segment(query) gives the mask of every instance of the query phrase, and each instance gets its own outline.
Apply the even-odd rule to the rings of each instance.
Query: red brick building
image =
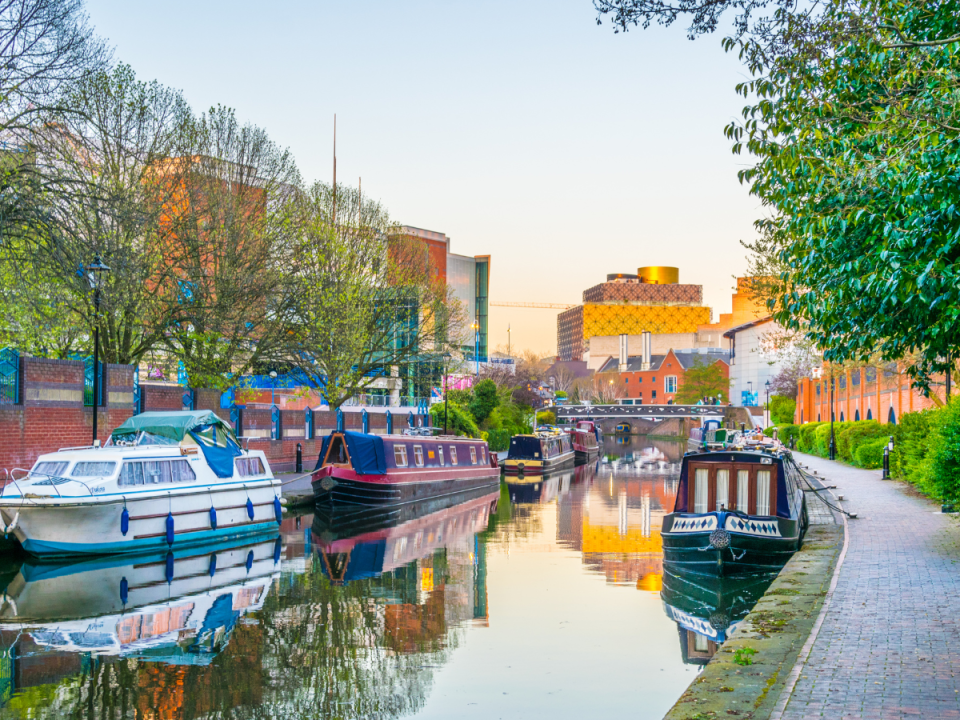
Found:
[[[611,359],[601,368],[600,373],[616,373],[619,377],[617,381],[624,390],[624,399],[634,400],[634,404],[665,404],[672,403],[678,390],[682,385],[686,371],[698,361],[710,364],[719,362],[724,378],[729,378],[729,353],[720,351],[700,352],[670,350],[666,355],[651,355],[646,370],[642,356],[627,357],[626,370],[621,372],[617,359]]]

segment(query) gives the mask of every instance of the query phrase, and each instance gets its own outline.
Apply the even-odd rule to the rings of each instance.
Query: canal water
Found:
[[[628,436],[606,439],[602,460],[554,476],[501,483],[499,491],[379,513],[366,511],[337,517],[308,514],[285,519],[280,537],[187,553],[58,564],[17,561],[0,566],[0,586],[5,587],[0,608],[0,718],[578,718],[612,714],[659,719],[678,698],[756,596],[756,588],[735,588],[735,608],[713,598],[716,590],[664,575],[660,534],[662,516],[673,507],[682,444]]]

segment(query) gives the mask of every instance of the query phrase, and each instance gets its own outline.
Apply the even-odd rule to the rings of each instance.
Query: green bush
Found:
[[[960,401],[954,398],[947,406],[939,411],[936,433],[938,442],[933,446],[930,470],[930,481],[935,497],[944,502],[955,504],[960,501]]]
[[[789,446],[793,440],[799,440],[799,430],[801,426],[793,424],[784,424],[776,427],[778,437],[781,442]]]
[[[891,456],[891,474],[895,477],[905,480],[915,485],[924,492],[932,492],[929,484],[932,474],[933,455],[939,438],[940,425],[943,415],[943,410],[926,410],[902,415],[899,424],[891,429],[895,440],[894,450]]]
[[[815,442],[814,435],[816,431],[823,423],[814,423],[812,422],[801,425],[799,431],[799,436],[798,449],[802,452],[814,454],[814,444]]]
[[[497,385],[491,379],[482,379],[473,389],[473,396],[468,407],[476,422],[479,424],[485,421],[491,413],[500,403]]]
[[[878,437],[862,442],[857,448],[855,454],[855,460],[857,465],[863,468],[872,469],[876,469],[882,467],[884,449],[888,442],[887,438]]]
[[[492,430],[487,433],[487,438],[490,450],[495,451],[505,451],[509,449],[510,440],[512,436],[509,431],[501,429]]]
[[[772,423],[776,425],[783,425],[792,424],[794,419],[796,407],[796,401],[791,398],[783,396],[774,396],[770,398],[770,415]]]
[[[556,417],[554,411],[542,411],[537,413],[537,420],[538,424],[551,425],[555,425],[556,421]]]
[[[468,410],[455,403],[449,402],[449,421],[447,425],[447,433],[471,437],[480,437],[480,430]],[[443,429],[445,416],[445,403],[437,403],[431,406],[430,411],[433,426]]]
[[[894,432],[894,426],[884,425],[874,420],[855,422],[841,432],[837,433],[837,446],[838,456],[845,461],[851,462],[855,461],[857,448],[865,442],[880,437],[887,438]]]
[[[822,424],[815,430],[813,453],[822,457],[829,457],[829,451],[831,423],[827,422]],[[852,425],[854,423],[848,422],[834,422],[833,426],[835,438],[841,432]]]

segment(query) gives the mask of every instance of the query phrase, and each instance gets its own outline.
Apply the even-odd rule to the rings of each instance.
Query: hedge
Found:
[[[887,438],[877,437],[865,441],[856,448],[855,455],[856,464],[862,468],[875,469],[882,467],[884,449],[888,442]]]
[[[852,463],[856,460],[855,453],[860,446],[869,440],[876,438],[883,438],[887,440],[894,431],[896,426],[884,425],[874,420],[854,422],[850,427],[846,428],[841,432],[837,433],[837,447],[839,458]]]

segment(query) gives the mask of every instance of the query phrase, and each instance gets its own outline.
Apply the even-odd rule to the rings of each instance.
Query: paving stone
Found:
[[[844,508],[859,515],[847,525],[849,545],[832,600],[815,643],[783,714],[784,720],[798,720],[815,717],[864,720],[960,718],[960,525],[954,517],[939,513],[937,505],[917,495],[902,483],[880,480],[880,472],[857,469],[797,453],[797,459],[838,488],[834,492],[845,496]]]

